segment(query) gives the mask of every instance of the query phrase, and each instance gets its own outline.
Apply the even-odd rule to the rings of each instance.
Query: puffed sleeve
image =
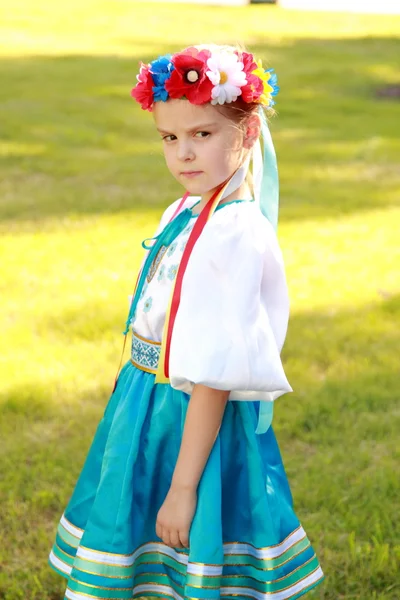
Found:
[[[177,312],[171,339],[169,374],[171,386],[191,395],[194,384],[202,384],[217,389],[230,391],[229,400],[260,400],[271,401],[288,392],[293,391],[285,375],[280,356],[286,334],[289,315],[289,301],[282,254],[273,228],[254,203],[234,203],[216,211],[205,227],[193,249],[183,279],[180,304]]]

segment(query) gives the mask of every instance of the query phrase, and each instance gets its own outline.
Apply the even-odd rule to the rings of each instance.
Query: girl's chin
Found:
[[[184,184],[185,189],[192,195],[202,196],[207,193],[208,193],[208,191],[205,187],[200,185],[196,185],[189,181],[186,185]]]
[[[195,181],[190,181],[185,185],[186,182],[182,182],[185,188],[191,195],[202,196],[206,196],[210,198],[223,182],[216,186],[211,188],[207,186],[201,185],[199,181],[197,186]]]
[[[185,177],[181,175],[176,178],[179,182],[185,189],[191,195],[202,196],[206,196],[210,198],[214,193],[225,181],[215,184],[212,188],[203,180],[202,182],[202,176],[196,177]]]

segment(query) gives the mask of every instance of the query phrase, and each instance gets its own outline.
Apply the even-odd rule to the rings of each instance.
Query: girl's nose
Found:
[[[179,160],[184,162],[191,161],[195,158],[195,155],[192,147],[190,143],[185,141],[180,141],[177,152],[177,157]]]

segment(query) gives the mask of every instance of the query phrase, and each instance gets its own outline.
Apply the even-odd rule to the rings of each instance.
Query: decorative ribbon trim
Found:
[[[150,340],[148,340],[135,332],[135,331],[132,332],[131,362],[136,368],[155,375],[159,361],[161,343]]]
[[[248,596],[257,600],[285,600],[295,597],[309,586],[322,580],[324,576],[315,553],[301,525],[278,544],[261,548],[245,542],[236,541],[223,544],[224,557],[222,564],[208,564],[189,561],[190,552],[178,551],[160,542],[146,542],[130,554],[120,554],[101,551],[79,545],[77,551],[67,544],[64,549],[55,543],[49,557],[49,564],[61,574],[69,579],[69,591],[74,594],[91,596],[92,590],[97,589],[99,593],[95,596],[98,600],[107,594],[99,591],[113,591],[112,600],[123,600],[128,590],[131,594],[134,577],[136,591],[143,586],[154,586],[154,591],[158,594],[164,585],[172,585],[175,593],[183,594],[183,582],[171,581],[165,572],[166,568],[172,570],[185,581],[185,598],[191,598],[198,588],[210,591],[209,597],[221,592],[221,596],[241,595]],[[69,532],[80,530],[65,519],[61,519],[63,523],[68,525]],[[91,575],[89,582],[81,573]],[[110,587],[113,579],[115,584]]]

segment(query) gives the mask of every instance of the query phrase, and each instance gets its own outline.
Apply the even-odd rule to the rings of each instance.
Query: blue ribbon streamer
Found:
[[[276,155],[271,135],[263,109],[260,106],[259,111],[261,122],[261,130],[263,158],[263,169],[260,193],[260,208],[265,217],[270,221],[276,232],[278,223],[279,203],[279,180]]]
[[[279,208],[279,180],[276,155],[271,135],[263,109],[259,106],[259,114],[261,121],[261,130],[263,161],[263,167],[260,191],[260,207],[261,211],[277,231]],[[269,428],[272,422],[274,401],[260,401],[258,422],[256,430],[257,434],[265,433]]]
[[[270,426],[272,422],[273,418],[273,413],[274,401],[260,401],[257,427],[255,431],[256,434],[261,434],[266,433]]]

